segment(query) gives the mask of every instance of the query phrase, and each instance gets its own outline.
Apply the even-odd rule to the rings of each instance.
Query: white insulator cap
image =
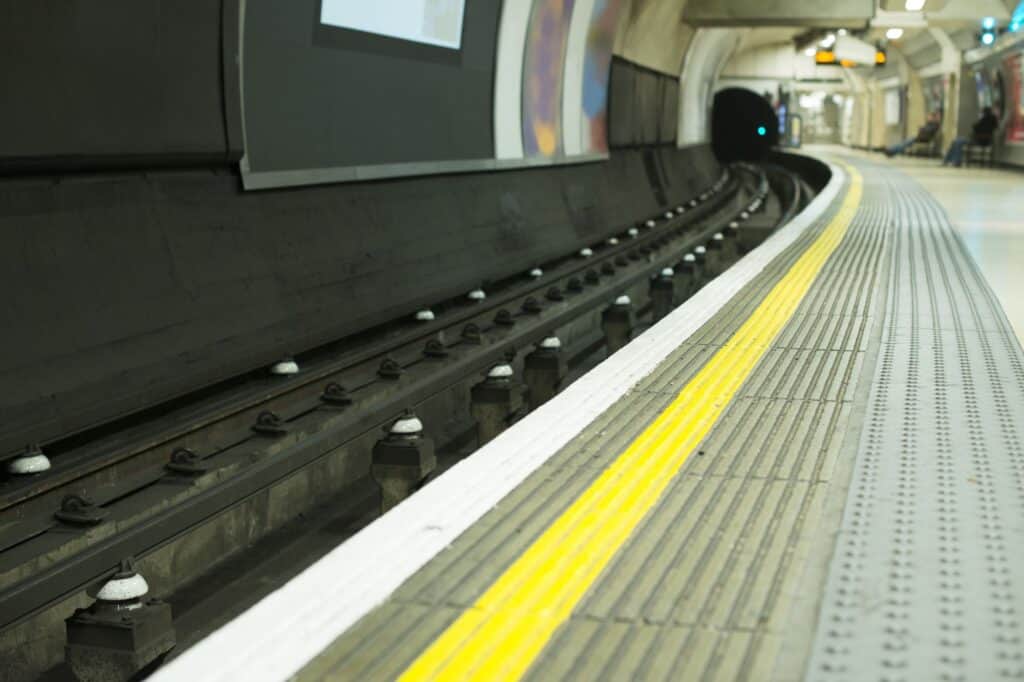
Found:
[[[608,245],[614,246],[619,244],[619,240],[615,237],[612,237],[607,240]]]
[[[270,372],[275,375],[283,376],[290,375],[296,375],[299,371],[299,367],[296,361],[292,359],[288,359],[277,363],[270,368]]]
[[[622,295],[615,299],[615,305],[622,306],[626,306],[631,305],[631,298],[627,295]]]
[[[713,240],[718,241],[723,241],[725,236],[721,233],[715,233],[712,238]]]
[[[415,318],[417,321],[428,322],[435,320],[435,315],[432,311],[428,309],[424,309],[417,312]]]
[[[700,200],[702,201],[706,201],[709,197],[709,193],[705,192],[700,195]]]
[[[469,300],[474,301],[481,301],[486,299],[486,293],[481,289],[473,289],[467,296]]]
[[[510,364],[504,363],[506,364],[500,364],[493,367],[488,371],[487,377],[496,379],[509,378],[513,376],[514,371]]]
[[[657,225],[653,219],[651,220],[647,220],[645,224],[646,228],[653,228]]]
[[[7,466],[7,470],[10,474],[19,475],[26,475],[44,472],[51,468],[51,464],[49,458],[41,452],[37,450],[33,450],[8,462]]]
[[[135,573],[129,576],[114,578],[105,583],[96,595],[98,601],[113,602],[122,602],[140,599],[149,592],[148,584],[141,574]]]
[[[696,258],[694,254],[692,253],[688,253],[683,256],[683,261],[689,263],[695,262]]]
[[[587,247],[580,250],[579,254],[581,257],[588,258],[593,255],[593,249]]]
[[[638,229],[634,227],[635,228],[630,228],[628,232],[629,236],[635,238],[639,235],[639,231]]]
[[[661,276],[666,277],[674,277],[675,273],[674,269],[670,267],[666,267],[661,272]]]
[[[396,435],[413,435],[422,433],[423,429],[423,425],[420,419],[415,416],[410,415],[399,418],[390,428],[389,433]]]
[[[689,203],[690,206],[693,207],[697,206],[699,202],[698,201],[697,199],[691,199]]]
[[[749,219],[750,215],[747,211],[745,211],[740,214],[740,219],[745,220]]]
[[[674,212],[670,211],[666,211],[664,215],[664,219],[668,220],[672,219],[674,216]]]
[[[539,278],[543,276],[543,270],[540,268],[533,268],[529,273],[530,278]]]
[[[681,214],[685,212],[685,207],[681,205],[678,205],[675,210],[677,214]]]
[[[560,340],[557,336],[551,336],[543,339],[539,345],[543,349],[559,349],[563,346]]]
[[[732,221],[729,223],[729,227],[733,229],[738,229],[740,224],[736,221]]]
[[[705,254],[706,252],[706,247],[702,245],[701,246],[697,246],[694,250],[695,253],[699,255],[701,254]]]

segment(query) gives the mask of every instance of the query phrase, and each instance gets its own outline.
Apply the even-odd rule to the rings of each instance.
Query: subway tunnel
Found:
[[[347,0],[39,1],[9,8],[0,27],[4,104],[0,109],[0,275],[5,283],[0,377],[0,680],[384,679],[990,680],[1024,678],[1024,309],[1017,294],[1024,247],[1024,5],[1015,0]]]

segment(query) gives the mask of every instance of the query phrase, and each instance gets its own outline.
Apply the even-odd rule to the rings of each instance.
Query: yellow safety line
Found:
[[[862,177],[850,168],[851,185],[837,215],[776,285],[750,317],[653,422],[627,448],[497,580],[494,584],[416,659],[400,678],[404,681],[435,680],[519,680],[656,503],[699,443],[703,440],[799,305],[819,273],[846,233],[862,197]]]

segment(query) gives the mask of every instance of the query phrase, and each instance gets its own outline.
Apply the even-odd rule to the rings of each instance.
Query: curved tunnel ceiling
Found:
[[[683,16],[687,1],[671,0],[626,0],[620,14],[620,22],[615,47],[615,54],[646,67],[668,74],[678,75],[682,71],[684,57],[696,30],[684,22]]]

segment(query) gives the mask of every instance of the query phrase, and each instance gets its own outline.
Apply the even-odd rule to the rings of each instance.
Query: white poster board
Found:
[[[453,49],[460,49],[465,0],[323,0],[320,20],[322,24]]]
[[[885,92],[885,123],[889,126],[900,124],[900,93],[898,89],[890,89]]]

